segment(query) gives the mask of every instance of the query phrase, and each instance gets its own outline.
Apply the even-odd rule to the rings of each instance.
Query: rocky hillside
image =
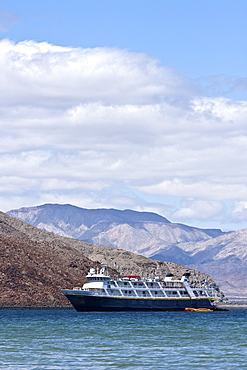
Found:
[[[42,240],[42,236],[33,241],[26,233],[19,230],[19,226],[9,220],[11,219],[0,212],[0,276],[1,280],[0,291],[0,306],[70,306],[65,297],[61,294],[60,289],[67,287],[72,287],[81,284],[82,280],[92,263],[89,259],[84,256],[79,252],[69,247],[60,247],[59,244],[48,240]]]
[[[205,279],[212,282],[211,278],[207,275],[176,264],[156,261],[127,251],[101,246],[97,246],[73,239],[63,237],[44,231],[11,217],[4,213],[0,212],[0,275],[1,279],[0,292],[0,307],[7,306],[44,306],[51,307],[70,305],[60,291],[63,288],[71,288],[75,286],[81,286],[85,281],[85,275],[90,267],[97,267],[101,263],[106,263],[111,268],[111,274],[129,273],[152,276],[154,274],[158,274],[163,277],[168,273],[181,277],[184,272],[190,271],[192,281],[200,281]]]

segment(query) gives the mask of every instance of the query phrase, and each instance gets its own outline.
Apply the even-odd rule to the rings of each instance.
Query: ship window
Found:
[[[157,291],[155,291],[155,294],[157,294]]]
[[[129,292],[125,291],[123,292],[126,294]]]
[[[127,282],[124,282],[125,287],[127,284]]]

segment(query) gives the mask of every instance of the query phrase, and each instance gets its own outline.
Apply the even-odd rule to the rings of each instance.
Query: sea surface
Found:
[[[0,369],[45,369],[50,370],[57,369],[61,370],[72,369],[131,369],[135,370],[156,369],[247,369],[247,310],[232,310],[225,312],[168,312],[142,313],[138,312],[98,313],[78,313],[73,310],[0,310]]]

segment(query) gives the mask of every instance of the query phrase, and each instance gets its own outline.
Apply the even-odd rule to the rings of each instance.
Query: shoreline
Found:
[[[50,310],[75,310],[73,306],[38,306],[32,305],[34,306],[28,305],[23,305],[17,306],[19,305],[0,305],[0,310]],[[220,309],[226,310],[243,309],[247,309],[247,303],[231,302],[229,303],[222,303],[215,305]]]
[[[6,309],[13,310],[50,310],[74,310],[74,308],[69,306],[33,306],[19,305],[21,306],[15,305],[2,305],[1,307],[0,305],[0,310],[4,309],[5,311]]]
[[[224,309],[229,309],[227,310],[234,309],[247,309],[247,303],[245,302],[230,302],[228,303],[224,303],[216,304],[216,307]]]

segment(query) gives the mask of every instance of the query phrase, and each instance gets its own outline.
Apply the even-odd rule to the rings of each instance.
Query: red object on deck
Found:
[[[128,279],[132,278],[137,279],[141,279],[141,277],[137,275],[125,275],[124,278],[130,278]]]

